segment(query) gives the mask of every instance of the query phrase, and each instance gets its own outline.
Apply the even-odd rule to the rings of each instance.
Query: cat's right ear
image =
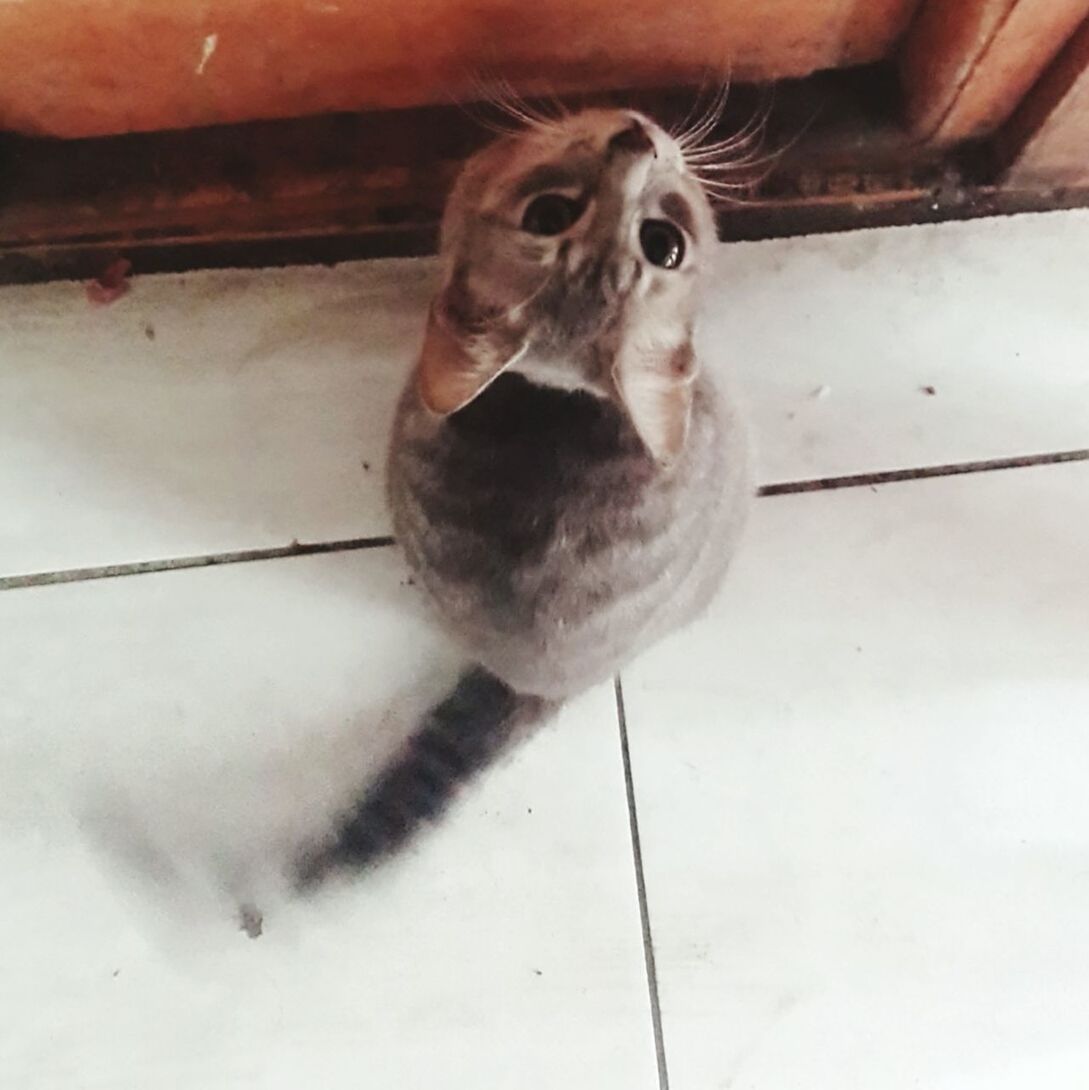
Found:
[[[416,375],[417,387],[424,406],[437,415],[446,416],[468,405],[521,354],[525,346],[525,338],[495,315],[469,317],[464,307],[454,306],[446,291],[432,304]]]
[[[613,375],[620,401],[648,452],[661,466],[668,467],[678,459],[684,447],[688,433],[696,372],[696,360],[689,333],[682,343],[673,345],[641,344],[633,337],[629,337],[621,349],[614,364]]]

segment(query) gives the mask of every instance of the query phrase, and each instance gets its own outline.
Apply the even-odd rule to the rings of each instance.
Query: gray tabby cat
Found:
[[[401,846],[425,820],[437,817],[458,786],[565,700],[614,675],[638,654],[698,614],[718,588],[741,533],[753,491],[744,432],[735,410],[700,371],[692,341],[699,291],[717,243],[710,203],[682,144],[640,113],[590,109],[501,138],[468,161],[450,197],[442,229],[442,286],[432,306],[419,363],[400,400],[390,450],[388,496],[398,542],[436,616],[478,665],[466,673],[344,821],[336,838],[304,863],[303,879],[314,880],[334,867],[367,865]]]

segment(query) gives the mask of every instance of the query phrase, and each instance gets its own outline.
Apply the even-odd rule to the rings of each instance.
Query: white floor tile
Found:
[[[778,481],[1089,447],[1089,369],[1085,365],[1089,312],[1083,304],[1084,267],[1089,259],[1089,210],[739,244],[723,248],[705,327],[710,357],[736,369],[753,406],[763,481]]]
[[[387,437],[395,400],[416,353],[433,275],[432,262],[404,261],[287,270],[208,272],[135,278],[133,290],[108,308],[92,307],[77,283],[0,289],[0,544],[0,575],[129,561],[388,533],[382,485]]]
[[[107,309],[91,308],[78,284],[0,289],[0,571],[0,575],[385,533],[388,527],[381,496],[382,463],[394,399],[415,353],[435,272],[431,261],[136,278],[132,292]],[[723,246],[703,333],[705,365],[733,374],[753,407],[764,480],[781,480],[1089,446],[1089,374],[1083,360],[1089,325],[1082,299],[1083,268],[1089,256],[1089,212],[1064,213]]]
[[[1084,789],[1089,747],[1089,465],[1068,465],[758,501],[748,546],[707,619],[650,655],[625,675],[626,704],[669,1066],[673,1090],[909,1090],[1076,1090],[1089,1080],[1089,942],[1089,797]]]
[[[0,710],[0,867],[6,877],[0,924],[5,943],[0,986],[0,1084],[25,1090],[166,1088],[218,1090],[395,1086],[407,1089],[582,1086],[651,1090],[657,1083],[614,703],[610,687],[591,693],[463,796],[447,820],[402,859],[361,880],[301,903],[281,894],[274,876],[288,846],[323,828],[428,701],[448,686],[457,660],[420,615],[393,549],[0,593],[0,644],[4,697]],[[265,912],[265,933],[253,942],[238,932],[233,916],[238,898],[253,896]]]

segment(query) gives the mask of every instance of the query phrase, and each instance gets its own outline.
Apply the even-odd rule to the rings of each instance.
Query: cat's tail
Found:
[[[474,667],[463,674],[450,694],[428,712],[421,725],[381,773],[354,808],[343,818],[331,840],[305,856],[295,873],[300,888],[311,888],[333,873],[366,868],[399,851],[424,825],[437,820],[460,788],[538,722],[556,710],[558,704],[543,697],[519,694],[483,667]]]

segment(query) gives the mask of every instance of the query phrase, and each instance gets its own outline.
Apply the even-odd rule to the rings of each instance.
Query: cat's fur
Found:
[[[479,666],[467,673],[344,822],[333,845],[308,863],[311,878],[336,865],[368,863],[401,845],[422,820],[435,817],[458,785],[564,700],[613,675],[639,653],[699,613],[721,582],[744,524],[752,489],[744,430],[736,412],[697,365],[692,340],[700,283],[717,241],[709,203],[677,143],[649,119],[628,111],[593,110],[501,139],[468,162],[450,197],[442,231],[443,282],[430,316],[420,363],[400,399],[390,451],[388,493],[397,539],[437,617]],[[519,228],[524,207],[542,191],[574,195],[585,206],[578,221],[558,237],[538,237]],[[643,257],[638,230],[646,218],[667,220],[685,229],[686,257],[677,269],[658,268]]]

